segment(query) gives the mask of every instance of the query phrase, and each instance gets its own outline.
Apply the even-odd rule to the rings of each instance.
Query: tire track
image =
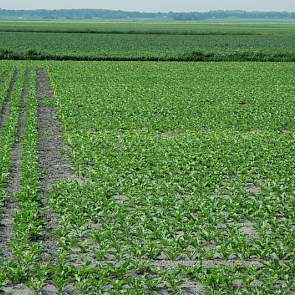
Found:
[[[53,93],[51,89],[47,72],[43,70],[39,70],[37,73],[37,84],[36,88],[37,90],[39,121],[39,157],[41,169],[43,175],[41,179],[41,188],[44,193],[50,191],[54,183],[64,180],[76,180],[75,172],[68,159],[62,154],[66,149],[63,139],[63,134],[61,125],[54,107],[50,106],[46,103],[46,100],[54,99]]]
[[[65,147],[63,140],[63,135],[61,125],[54,107],[48,105],[47,100],[51,100],[54,99],[53,93],[50,84],[47,71],[40,69],[37,71],[36,92],[38,103],[39,138],[39,159],[41,174],[42,175],[40,180],[41,188],[42,205],[45,209],[44,218],[45,222],[44,237],[44,257],[45,263],[54,262],[57,254],[58,256],[57,246],[57,242],[54,237],[53,233],[58,227],[59,218],[55,213],[48,208],[48,204],[47,195],[51,190],[54,183],[65,180],[75,180],[76,178],[74,170],[67,159],[63,154]]]

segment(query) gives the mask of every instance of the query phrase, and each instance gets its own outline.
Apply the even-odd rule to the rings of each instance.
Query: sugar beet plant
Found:
[[[0,140],[1,138],[0,155],[1,162],[0,169],[0,199],[2,203],[7,196],[5,188],[7,187],[9,172],[11,161],[11,155],[17,132],[18,118],[20,110],[20,101],[21,91],[23,76],[23,70],[14,68],[16,69],[11,68],[7,79],[2,86],[1,91],[1,102],[2,104],[0,109],[2,110],[1,119]],[[8,97],[9,105],[8,112],[5,112],[4,103],[4,99],[9,92],[9,87],[12,87],[11,95]],[[13,79],[14,71],[17,71],[17,76],[18,78],[14,86],[10,86],[11,79]]]
[[[294,159],[294,64],[280,64],[222,63],[216,64],[140,63],[66,63],[48,64],[57,99],[57,106],[65,131],[65,140],[69,147],[68,155],[83,181],[57,184],[49,196],[51,207],[61,218],[59,227],[56,231],[62,259],[52,272],[55,283],[64,286],[72,284],[81,292],[115,292],[126,290],[153,292],[168,290],[181,293],[189,289],[194,292],[199,288],[205,288],[209,293],[217,290],[226,294],[234,292],[267,293],[272,292],[287,293],[294,289]]]
[[[5,102],[9,107],[5,106],[4,108],[4,99],[2,99],[3,106],[2,108],[1,119],[0,140],[1,138],[0,157],[1,161],[0,166],[0,204],[1,212],[0,217],[1,225],[3,217],[2,214],[2,209],[4,206],[4,201],[10,197],[7,191],[8,182],[12,159],[11,158],[12,152],[16,139],[17,135],[17,131],[18,121],[20,110],[20,100],[22,87],[22,83],[24,78],[24,72],[22,68],[17,67],[10,65],[11,69],[9,72],[11,75],[6,83],[5,88],[7,90],[2,93],[5,98],[7,95],[7,102]],[[5,278],[5,274],[1,270],[0,281],[1,286]],[[2,254],[3,249],[1,249],[1,258],[0,256],[1,267],[3,263]],[[1,243],[3,236],[1,232]],[[16,81],[11,83],[12,80]]]

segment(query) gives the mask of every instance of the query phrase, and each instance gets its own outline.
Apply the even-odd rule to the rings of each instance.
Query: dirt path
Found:
[[[9,178],[7,190],[9,194],[9,198],[5,200],[3,208],[1,210],[1,217],[0,244],[0,248],[3,249],[3,253],[4,259],[9,260],[11,259],[11,249],[9,249],[9,244],[12,240],[14,236],[13,227],[13,217],[17,209],[17,202],[15,199],[15,195],[20,191],[21,187],[21,167],[22,147],[22,143],[24,135],[26,116],[26,107],[28,95],[29,72],[27,69],[26,71],[21,98],[21,111],[18,118],[17,135],[13,149],[12,155],[12,159]],[[9,91],[5,110],[8,112],[9,99],[13,90],[13,85],[17,79],[17,75],[15,73],[14,78]],[[4,117],[8,114],[4,113]]]
[[[63,154],[65,147],[63,140],[63,135],[61,125],[58,119],[55,109],[47,104],[46,103],[46,99],[54,99],[53,94],[50,86],[47,72],[43,70],[39,70],[37,74],[37,93],[39,108],[39,156],[42,173],[41,186],[43,192],[47,192],[51,190],[52,185],[58,181],[75,179],[75,173],[68,160]]]

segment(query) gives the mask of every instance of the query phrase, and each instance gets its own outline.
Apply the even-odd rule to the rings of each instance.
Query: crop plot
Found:
[[[276,288],[283,290],[292,290],[292,259],[294,243],[291,237],[294,231],[293,218],[294,164],[290,156],[294,151],[294,110],[292,64],[199,64],[115,63],[73,64],[68,76],[62,65],[52,65],[51,72],[65,133],[65,140],[70,149],[68,155],[79,174],[93,181],[83,186],[73,183],[61,184],[52,191],[50,199],[52,208],[63,218],[59,232],[60,250],[67,258],[64,262],[70,271],[83,272],[84,281],[75,285],[82,290],[118,290],[122,288],[135,288],[142,290],[191,292],[201,286],[209,292],[217,289],[232,292],[240,290],[247,292],[270,292]],[[290,279],[282,279],[283,274]]]
[[[2,242],[2,248],[9,244],[10,256],[1,255],[0,282],[5,293],[33,292],[72,294],[170,294],[213,294],[217,291],[223,293],[267,294],[276,293],[288,294],[294,292],[294,221],[295,155],[294,124],[295,105],[294,100],[295,87],[294,67],[293,63],[186,63],[54,62],[24,62],[17,65],[19,74],[12,92],[6,80],[6,94],[11,92],[0,138],[10,143],[1,146],[1,175],[5,176],[1,181],[1,221],[11,215],[13,232],[10,241]],[[6,201],[14,195],[17,212],[9,212]],[[9,189],[15,174],[21,180],[13,185],[15,192]],[[17,63],[7,62],[12,76]]]

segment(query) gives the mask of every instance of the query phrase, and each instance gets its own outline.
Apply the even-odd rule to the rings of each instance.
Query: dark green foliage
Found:
[[[295,54],[289,53],[278,53],[270,54],[263,52],[256,51],[252,52],[242,52],[242,51],[222,53],[215,53],[196,51],[177,56],[106,56],[81,56],[59,55],[49,55],[43,54],[32,49],[23,54],[5,50],[0,52],[0,59],[5,60],[46,60],[69,61],[160,61],[199,62],[218,61],[216,62],[227,61],[238,61],[274,62],[290,62],[295,61]]]

